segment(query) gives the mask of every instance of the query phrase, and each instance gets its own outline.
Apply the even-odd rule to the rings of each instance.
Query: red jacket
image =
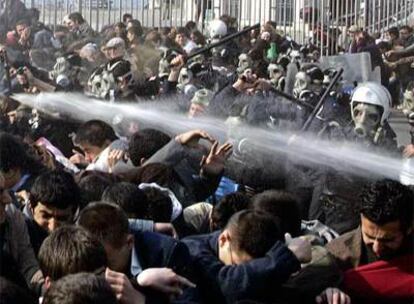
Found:
[[[399,257],[389,261],[380,261],[372,263],[349,270],[345,272],[344,281],[344,290],[352,297],[354,295],[359,298],[363,297],[368,300],[377,300],[395,303],[401,303],[406,301],[412,303],[414,296],[414,255],[410,254]]]

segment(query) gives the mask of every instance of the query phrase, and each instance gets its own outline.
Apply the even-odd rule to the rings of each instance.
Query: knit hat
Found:
[[[210,101],[211,100],[213,96],[213,92],[209,90],[205,89],[201,89],[197,91],[191,101],[191,103],[197,104],[205,106],[208,106]]]

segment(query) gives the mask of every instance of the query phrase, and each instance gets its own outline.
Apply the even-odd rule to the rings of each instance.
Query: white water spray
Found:
[[[325,166],[337,170],[361,176],[369,176],[384,177],[402,181],[406,183],[414,184],[414,166],[404,160],[374,153],[352,144],[327,141],[311,137],[307,134],[298,136],[292,141],[292,133],[281,132],[276,130],[267,130],[249,127],[243,127],[237,132],[241,138],[246,138],[239,142],[239,148],[243,149],[253,147],[257,150],[278,155],[286,155],[296,162],[312,166]],[[100,119],[112,124],[116,117],[127,118],[164,131],[171,134],[175,134],[197,128],[206,130],[221,141],[226,140],[227,127],[222,120],[212,118],[200,119],[189,119],[182,114],[175,113],[170,110],[174,100],[168,100],[135,104],[108,103],[88,98],[79,94],[55,93],[43,93],[36,96],[23,94],[15,95],[15,99],[26,105],[54,116],[60,115],[81,121],[86,121],[92,119]]]

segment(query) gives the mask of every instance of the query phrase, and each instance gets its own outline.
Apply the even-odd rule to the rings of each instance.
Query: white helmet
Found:
[[[387,89],[379,83],[373,82],[363,82],[354,90],[351,101],[351,112],[353,117],[353,109],[357,103],[363,103],[375,105],[383,108],[383,111],[380,123],[382,126],[388,118],[390,113],[390,109],[392,104],[392,99],[391,95]]]
[[[221,38],[227,35],[227,28],[226,24],[222,21],[218,19],[210,22],[209,27],[210,28],[209,33],[211,39],[216,38]]]

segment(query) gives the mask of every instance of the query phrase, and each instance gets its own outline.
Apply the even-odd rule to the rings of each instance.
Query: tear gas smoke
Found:
[[[88,98],[79,94],[55,93],[43,93],[36,96],[34,95],[19,94],[13,97],[24,104],[54,116],[82,121],[93,119],[100,119],[112,124],[116,121],[137,121],[141,126],[157,128],[170,134],[175,134],[197,128],[206,130],[222,142],[226,140],[229,131],[236,137],[235,150],[242,153],[249,150],[259,157],[260,152],[268,154],[285,155],[295,163],[319,167],[328,167],[337,170],[361,176],[384,177],[399,180],[405,183],[414,183],[414,164],[401,159],[373,153],[353,144],[342,142],[335,142],[318,139],[307,134],[300,134],[296,135],[292,133],[254,128],[249,126],[239,127],[231,130],[223,121],[214,118],[194,119],[189,119],[182,114],[175,113],[171,109],[177,100],[170,98],[155,102],[145,102],[136,104],[109,103]]]

